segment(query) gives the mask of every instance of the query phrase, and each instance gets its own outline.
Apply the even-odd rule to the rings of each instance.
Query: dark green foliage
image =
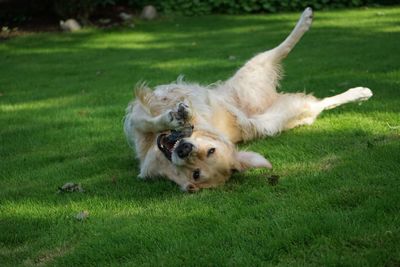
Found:
[[[81,1],[75,0],[54,0],[55,3],[62,3],[61,7],[65,7],[72,13],[87,14],[91,12],[99,5],[113,5],[117,4],[122,5],[126,4],[132,7],[139,9],[146,5],[150,4],[154,5],[163,13],[169,14],[174,13],[186,15],[201,15],[214,13],[225,14],[264,13],[273,13],[283,11],[290,11],[301,10],[309,6],[316,10],[334,8],[355,7],[369,5],[380,5],[395,4],[399,2],[395,0],[304,0],[217,0],[149,0],[145,1],[135,0],[85,0]]]
[[[50,9],[51,9],[51,5],[52,1],[50,0],[18,0],[10,1],[12,0],[0,1],[0,26],[6,25],[10,23],[23,23],[29,20],[33,16],[43,13]]]
[[[53,0],[53,7],[56,14],[62,18],[70,18],[72,17],[77,18],[83,21],[87,21],[96,8],[100,6],[111,5],[115,4],[115,0]]]
[[[372,0],[304,0],[240,0],[207,0],[203,1],[179,0],[163,0],[154,2],[159,5],[164,13],[177,13],[187,15],[200,15],[214,13],[242,14],[245,13],[273,13],[283,11],[290,11],[301,10],[307,7],[311,7],[316,10],[334,8],[355,7],[368,5],[393,4],[399,3],[398,1],[392,0],[380,0],[376,1]]]
[[[95,10],[100,7],[124,6],[128,6],[135,10],[139,11],[143,6],[151,4],[155,6],[161,13],[168,14],[180,14],[188,16],[209,14],[213,13],[222,14],[270,13],[274,13],[284,11],[299,11],[309,6],[316,10],[338,8],[383,5],[389,5],[400,4],[399,0],[295,0],[144,0],[56,0],[6,0],[0,3],[0,24],[2,21],[23,22],[31,16],[39,14],[44,15],[55,15],[61,18],[77,18],[84,22],[88,20]]]
[[[15,1],[8,0],[0,1],[0,24],[17,23],[22,23],[35,16],[48,17],[56,16],[63,19],[72,18],[77,18],[84,22],[88,20],[91,14],[99,7],[109,6],[117,4],[117,1],[111,0],[13,0]]]

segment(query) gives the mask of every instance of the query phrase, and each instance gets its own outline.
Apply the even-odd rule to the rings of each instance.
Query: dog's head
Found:
[[[187,181],[187,187],[183,190],[196,191],[201,188],[206,188],[218,186],[228,180],[232,173],[238,171],[244,171],[250,168],[272,168],[270,162],[261,155],[254,152],[238,151],[233,143],[228,141],[223,137],[215,133],[201,130],[189,131],[173,131],[167,134],[160,134],[157,139],[158,148],[162,151],[166,158],[179,170],[180,174],[184,176]]]

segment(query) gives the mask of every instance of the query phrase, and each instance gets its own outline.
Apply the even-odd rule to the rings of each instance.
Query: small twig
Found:
[[[400,125],[398,126],[392,126],[388,123],[387,122],[388,127],[393,130],[400,129]]]

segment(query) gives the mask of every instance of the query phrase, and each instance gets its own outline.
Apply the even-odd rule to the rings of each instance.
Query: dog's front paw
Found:
[[[191,109],[190,109],[188,104],[181,102],[182,103],[178,103],[177,108],[177,113],[178,117],[184,120],[185,121],[189,121],[191,119],[192,115]]]
[[[170,111],[169,113],[171,126],[173,126],[175,128],[183,127],[187,121],[188,123],[192,116],[192,112],[191,110],[187,104],[180,102],[182,103],[178,103],[176,108],[174,111]]]

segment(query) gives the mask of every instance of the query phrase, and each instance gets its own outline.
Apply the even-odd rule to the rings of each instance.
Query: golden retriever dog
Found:
[[[223,82],[208,87],[187,83],[178,78],[178,82],[157,86],[153,91],[144,84],[137,85],[135,98],[127,108],[124,123],[124,130],[129,143],[133,146],[140,161],[140,178],[165,177],[175,182],[185,191],[194,192],[202,188],[209,188],[224,184],[235,171],[241,172],[251,168],[272,168],[271,163],[262,155],[255,152],[237,150],[235,143],[275,135],[282,131],[303,125],[311,125],[322,111],[350,102],[366,100],[372,96],[371,90],[363,87],[352,88],[341,94],[321,99],[301,93],[281,93],[276,90],[280,76],[280,63],[288,54],[306,31],[310,28],[313,13],[311,8],[306,8],[290,35],[277,47],[254,56],[229,79]]]

